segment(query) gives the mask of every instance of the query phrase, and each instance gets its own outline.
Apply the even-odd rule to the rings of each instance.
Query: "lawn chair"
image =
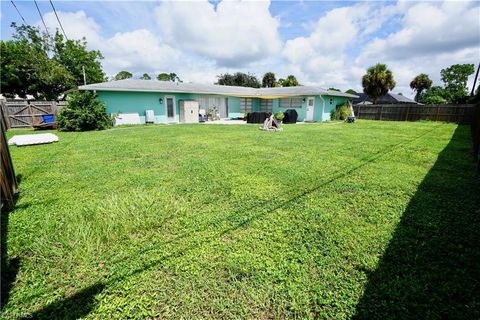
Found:
[[[278,123],[273,114],[271,114],[264,122],[262,127],[260,127],[261,130],[268,131],[281,131],[283,130]]]
[[[54,114],[43,114],[42,117],[42,122],[38,124],[34,124],[33,126],[34,130],[57,129],[56,128],[55,118]]]

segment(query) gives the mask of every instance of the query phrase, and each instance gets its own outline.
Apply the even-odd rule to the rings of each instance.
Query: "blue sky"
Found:
[[[205,0],[192,2],[125,1],[53,1],[69,38],[87,38],[89,48],[101,50],[105,57],[101,64],[109,75],[125,69],[139,76],[143,73],[176,72],[185,81],[212,83],[219,73],[239,71],[250,72],[260,76],[267,71],[273,71],[281,78],[293,73],[302,83],[328,87],[360,89],[360,78],[368,66],[378,62],[386,63],[392,70],[398,85],[393,91],[411,95],[408,84],[415,75],[422,72],[427,73],[439,85],[439,70],[455,63],[479,63],[480,51],[480,3],[473,1],[442,1],[428,2],[412,1],[390,2],[274,1],[220,1],[215,5]],[[11,1],[1,1],[1,39],[6,40],[11,38],[10,22],[22,22]],[[44,29],[33,1],[17,1],[15,3],[28,23]],[[50,31],[54,31],[58,24],[48,1],[37,1]]]

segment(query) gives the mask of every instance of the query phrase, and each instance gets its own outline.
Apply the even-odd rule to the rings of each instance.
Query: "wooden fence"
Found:
[[[474,114],[474,105],[428,105],[406,104],[384,104],[382,105],[357,105],[352,108],[354,108],[355,116],[359,119],[382,120],[405,121],[412,121],[425,120],[436,121],[453,122],[463,124],[468,124],[472,123]]]
[[[477,166],[477,170],[480,174],[480,103],[477,103],[476,107],[475,105],[475,110],[473,120],[471,126],[472,139],[473,141],[474,158],[476,162]]]
[[[7,141],[5,134],[6,129],[5,124],[6,122],[2,120],[0,123],[0,151],[1,163],[0,182],[1,202],[0,207],[0,211],[6,211],[12,209],[14,205],[14,201],[15,195],[18,187],[8,146]],[[4,109],[0,108],[0,117],[4,120],[3,110]]]
[[[32,125],[43,123],[42,115],[49,114],[56,114],[60,108],[65,105],[65,101],[55,102],[57,101],[38,101],[16,100],[0,100],[1,107],[3,112],[5,121],[7,129],[12,128],[26,128],[34,126]]]

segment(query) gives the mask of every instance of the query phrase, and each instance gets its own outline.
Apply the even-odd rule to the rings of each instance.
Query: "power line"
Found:
[[[34,0],[34,2],[36,6],[38,12],[40,16],[46,31],[48,34],[48,30],[44,20],[41,12],[36,1],[37,0]]]
[[[49,1],[52,7],[58,22],[66,39],[67,41],[68,39],[68,38],[64,29],[57,14],[57,13],[52,1],[50,0]]]
[[[10,1],[15,8],[18,13],[23,21],[25,25],[26,23],[27,25],[26,21],[22,15],[17,7],[13,1],[14,0],[12,0]]]

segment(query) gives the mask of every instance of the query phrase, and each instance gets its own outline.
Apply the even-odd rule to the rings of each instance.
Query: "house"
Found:
[[[388,93],[383,96],[379,97],[377,100],[377,104],[418,104],[417,102],[411,99],[399,94]],[[352,103],[355,105],[361,105],[372,104],[374,100],[365,93],[357,93],[358,98],[353,99]]]
[[[264,88],[254,88],[230,86],[184,83],[150,80],[138,80],[127,79],[79,86],[79,90],[86,90],[95,91],[101,101],[105,102],[108,114],[125,114],[136,118],[137,123],[146,123],[146,116],[156,123],[173,123],[180,122],[180,106],[182,101],[193,100],[198,102],[200,110],[207,110],[215,108],[221,118],[232,118],[243,117],[245,112],[264,111],[276,113],[294,108],[297,112],[299,121],[323,121],[330,120],[330,112],[338,105],[344,104],[348,99],[359,98],[355,95],[308,86]]]

